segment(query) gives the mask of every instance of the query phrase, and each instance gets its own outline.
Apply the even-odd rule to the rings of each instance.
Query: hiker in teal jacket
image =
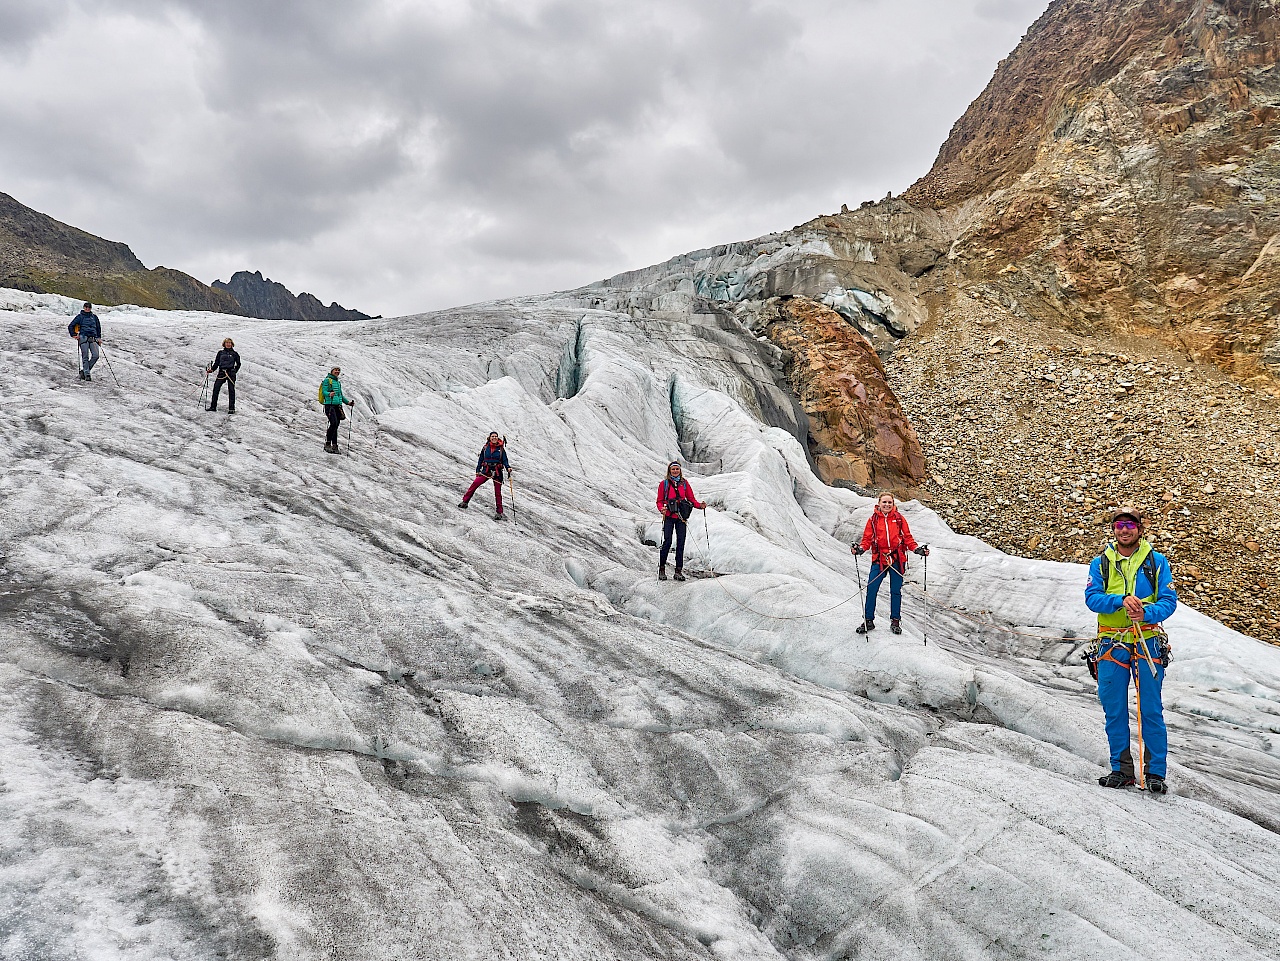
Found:
[[[322,383],[319,390],[320,399],[324,406],[328,422],[325,446],[325,452],[336,454],[340,452],[338,446],[338,426],[345,417],[342,405],[353,406],[355,401],[345,397],[340,380],[341,371],[339,367],[334,367]]]

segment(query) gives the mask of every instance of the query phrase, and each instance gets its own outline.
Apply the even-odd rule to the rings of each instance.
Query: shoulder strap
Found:
[[[1159,571],[1157,563],[1155,561],[1155,551],[1150,551],[1144,560],[1142,566],[1142,571],[1146,574],[1153,589],[1153,596],[1158,598],[1159,594]]]

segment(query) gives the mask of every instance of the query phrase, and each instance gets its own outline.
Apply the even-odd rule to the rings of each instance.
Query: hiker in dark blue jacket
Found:
[[[228,396],[228,413],[235,413],[235,387],[236,377],[241,366],[240,356],[234,349],[234,343],[230,337],[223,340],[222,348],[206,369],[209,374],[217,370],[209,411],[217,411],[219,393],[224,382],[227,386]]]
[[[92,304],[85,302],[80,313],[74,317],[68,327],[69,336],[78,341],[81,356],[80,377],[81,381],[91,381],[91,371],[99,358],[99,347],[102,336],[102,328],[98,317],[93,313]]]
[[[471,497],[482,484],[491,479],[494,483],[497,519],[504,520],[502,497],[503,470],[511,471],[507,456],[504,443],[497,432],[491,432],[487,441],[481,452],[477,462],[475,479],[463,497],[458,507],[467,508]]]

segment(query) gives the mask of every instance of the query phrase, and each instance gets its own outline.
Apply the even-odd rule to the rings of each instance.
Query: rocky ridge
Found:
[[[107,240],[55,220],[22,204],[6,194],[0,193],[0,286],[37,293],[56,293],[97,304],[115,305],[125,303],[163,309],[191,309],[244,314],[238,303],[226,292],[209,288],[188,274],[162,266],[148,270],[126,244]]]
[[[932,170],[904,195],[912,206],[949,212],[957,230],[948,255],[961,278],[994,284],[1027,318],[1089,336],[1116,334],[1154,337],[1195,359],[1214,364],[1243,380],[1275,387],[1280,365],[1280,2],[1273,0],[1055,0],[951,132]]]
[[[283,285],[264,279],[260,272],[237,271],[229,284],[216,281],[210,286],[181,271],[163,266],[147,269],[126,244],[103,239],[27,207],[8,195],[0,193],[0,286],[35,293],[52,293],[109,306],[126,304],[163,309],[202,310],[268,319],[334,320],[369,319],[369,315],[333,304],[327,307],[308,292],[295,297]]]
[[[263,277],[260,271],[237,271],[227,283],[217,279],[212,283],[213,288],[225,291],[235,298],[247,315],[266,319],[321,320],[363,320],[372,318],[362,312],[345,308],[334,302],[326,306],[312,294],[304,292],[296,296],[284,285]]]

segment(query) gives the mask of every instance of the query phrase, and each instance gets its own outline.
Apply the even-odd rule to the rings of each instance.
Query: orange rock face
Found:
[[[926,478],[926,466],[921,444],[887,381],[884,368],[869,340],[835,311],[807,298],[793,297],[775,301],[777,315],[765,328],[766,336],[788,354],[786,377],[810,419],[811,446],[820,475],[826,483],[846,482],[862,487],[914,488]]]

